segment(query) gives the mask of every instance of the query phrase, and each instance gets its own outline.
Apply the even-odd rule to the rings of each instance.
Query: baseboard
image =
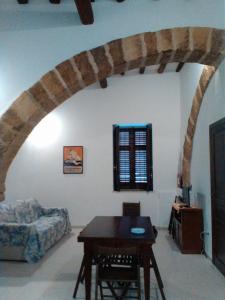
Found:
[[[85,225],[72,225],[70,226],[74,229],[82,229],[86,227]]]
[[[162,230],[168,230],[168,226],[156,226],[157,229]]]

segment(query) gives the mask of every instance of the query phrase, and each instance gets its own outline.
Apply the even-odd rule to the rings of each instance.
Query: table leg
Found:
[[[143,257],[143,261],[144,277],[144,288],[145,300],[150,300],[150,257],[149,253],[144,253]]]
[[[85,255],[84,262],[85,268],[84,272],[85,278],[85,299],[87,300],[91,300],[91,287],[92,269],[92,256],[90,250],[90,245],[88,248],[88,245],[84,245],[84,251]]]

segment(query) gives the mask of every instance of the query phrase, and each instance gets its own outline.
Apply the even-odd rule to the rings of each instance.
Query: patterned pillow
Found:
[[[41,211],[42,209],[40,205],[36,199],[30,198],[32,199],[21,200],[17,200],[16,203],[16,207],[15,209],[17,221],[19,223],[31,223],[37,220],[41,215]]]
[[[32,217],[30,211],[29,205],[23,200],[18,200],[16,201],[15,212],[16,218],[18,223],[31,223],[32,221]]]
[[[15,209],[13,205],[9,204],[0,204],[0,223],[9,222],[16,222],[17,220],[16,221]]]
[[[26,204],[27,202],[28,204],[32,218],[32,222],[36,221],[37,219],[41,217],[42,213],[42,208],[38,201],[36,199],[33,198],[25,200]]]

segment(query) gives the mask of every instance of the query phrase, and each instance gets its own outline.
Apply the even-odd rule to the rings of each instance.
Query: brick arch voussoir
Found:
[[[147,32],[112,41],[101,46],[78,54],[63,62],[47,73],[36,83],[26,91],[19,96],[2,116],[0,122],[0,200],[4,200],[5,185],[5,181],[8,169],[15,156],[29,134],[42,118],[70,97],[80,90],[93,83],[107,77],[133,69],[149,65],[164,64],[171,62],[196,62],[212,66],[219,65],[225,54],[225,31],[216,29],[199,27],[185,27],[181,28],[166,29],[156,32]],[[184,171],[188,170],[184,162],[183,164]],[[190,157],[188,161],[190,165]]]
[[[196,90],[195,95],[193,99],[192,106],[188,122],[187,130],[183,147],[182,173],[183,185],[186,186],[190,186],[191,184],[191,162],[193,147],[194,136],[196,128],[198,117],[204,96],[208,86],[214,75],[217,69],[217,66],[205,66],[203,70]]]

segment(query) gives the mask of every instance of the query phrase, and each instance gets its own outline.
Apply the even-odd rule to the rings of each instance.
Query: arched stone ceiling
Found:
[[[58,65],[46,74],[36,83],[18,97],[0,119],[0,200],[4,200],[5,185],[5,181],[8,169],[15,156],[29,134],[32,130],[42,118],[78,91],[95,82],[101,80],[114,74],[125,72],[128,70],[150,65],[163,64],[173,62],[196,62],[209,66],[204,68],[197,90],[194,100],[184,146],[183,175],[185,185],[190,182],[190,168],[193,139],[199,110],[204,93],[215,70],[225,56],[225,31],[211,28],[193,27],[179,28],[167,29],[156,32],[148,32],[112,41],[102,46],[80,53]]]

